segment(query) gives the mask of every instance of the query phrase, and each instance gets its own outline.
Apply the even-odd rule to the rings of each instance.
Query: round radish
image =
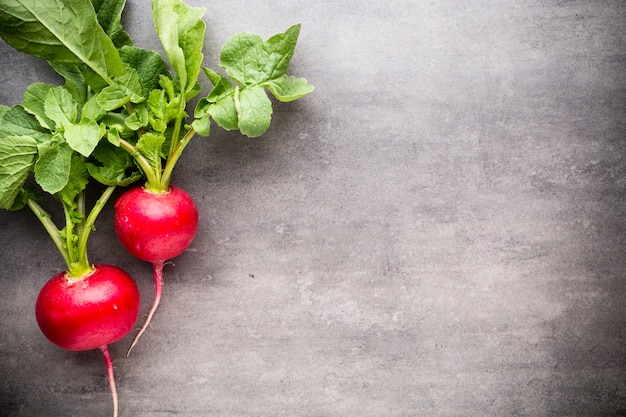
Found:
[[[132,329],[138,317],[140,302],[139,294],[136,284],[128,274],[119,268],[111,265],[97,265],[92,272],[82,278],[70,278],[65,272],[57,275],[47,282],[41,290],[36,302],[36,319],[43,334],[53,343],[67,350],[78,351],[94,349],[120,340]]]
[[[114,417],[118,416],[118,402],[112,362],[108,349],[108,344],[116,342],[128,334],[138,317],[140,305],[140,297],[138,289],[132,278],[120,268],[109,265],[94,265],[91,271],[79,278],[72,277],[66,272],[56,275],[45,284],[38,295],[35,307],[36,319],[43,334],[53,343],[62,348],[73,351],[100,349],[104,356],[113,401]]]
[[[198,214],[196,206],[190,196],[183,190],[174,186],[170,186],[169,191],[158,193],[139,187],[126,191],[117,201],[115,205],[115,229],[120,240],[124,246],[131,254],[140,259],[151,262],[169,260],[183,253],[192,242],[196,234],[198,223]]]
[[[147,328],[160,302],[163,283],[163,278],[162,274],[164,262],[183,253],[192,242],[196,234],[198,223],[198,213],[195,204],[189,195],[183,189],[170,185],[168,191],[159,193],[140,187],[127,191],[116,201],[114,221],[115,229],[119,239],[127,250],[136,257],[152,263],[154,272],[155,296],[151,309],[144,324],[136,336],[128,350],[128,355]]]

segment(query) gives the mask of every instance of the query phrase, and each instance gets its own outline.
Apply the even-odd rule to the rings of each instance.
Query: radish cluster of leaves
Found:
[[[261,136],[270,126],[272,106],[268,91],[279,101],[288,102],[310,93],[314,88],[304,79],[286,74],[301,30],[299,23],[265,41],[260,36],[248,33],[237,33],[222,46],[219,64],[223,73],[203,66],[203,49],[205,33],[204,8],[192,7],[179,0],[152,0],[152,11],[155,28],[165,54],[165,60],[158,52],[137,47],[120,22],[126,0],[3,0],[0,4],[0,37],[17,50],[46,61],[66,81],[61,87],[37,82],[26,89],[21,103],[10,108],[0,104],[0,209],[15,210],[28,206],[39,218],[66,261],[70,275],[79,276],[90,270],[87,254],[87,240],[96,218],[117,186],[127,186],[144,177],[146,189],[161,193],[168,189],[173,170],[184,149],[195,135],[208,136],[213,122],[225,130],[237,130],[249,137]],[[59,229],[39,203],[41,191],[51,194],[62,203],[66,223]],[[85,206],[85,193],[92,179],[105,186],[101,196],[89,212]],[[203,91],[197,79],[204,73],[213,86],[207,95],[199,99],[190,121],[186,104]],[[27,186],[31,174],[40,190]]]

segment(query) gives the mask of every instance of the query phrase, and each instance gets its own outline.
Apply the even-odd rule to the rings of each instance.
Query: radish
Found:
[[[128,349],[128,355],[147,328],[160,302],[163,284],[162,270],[165,261],[175,257],[184,252],[194,239],[197,230],[198,220],[198,213],[194,202],[186,192],[176,186],[170,186],[167,192],[158,193],[141,186],[127,191],[116,201],[114,223],[116,232],[123,245],[131,254],[140,259],[151,262],[153,266],[155,283],[155,297],[147,318],[144,324]]]
[[[111,265],[94,265],[92,271],[79,278],[72,277],[66,272],[56,275],[45,284],[38,295],[35,308],[37,322],[43,334],[53,343],[62,348],[73,351],[89,350],[98,348],[103,353],[113,400],[114,416],[118,416],[119,408],[112,361],[107,346],[119,340],[129,333],[137,319],[139,313],[140,297],[136,284],[128,274],[119,268]]]
[[[180,0],[152,0],[152,10],[156,31],[168,61],[176,75],[162,74],[159,78],[160,89],[155,87],[147,96],[147,104],[138,101],[132,108],[120,106],[119,110],[125,119],[125,126],[135,131],[135,135],[129,134],[114,138],[122,149],[132,156],[146,180],[145,186],[125,192],[115,204],[115,230],[123,246],[135,257],[152,263],[155,287],[154,301],[145,321],[128,350],[129,354],[149,325],[161,299],[163,283],[163,267],[165,262],[183,253],[195,238],[198,221],[198,212],[190,196],[181,189],[171,184],[173,171],[185,148],[196,135],[208,136],[212,122],[227,130],[237,130],[251,138],[259,137],[270,127],[272,104],[266,89],[282,102],[293,101],[313,91],[313,87],[304,79],[286,75],[294,50],[301,26],[297,24],[265,41],[260,36],[247,33],[234,34],[222,47],[219,64],[229,77],[202,66],[205,24],[202,20],[204,8],[190,7]],[[194,113],[194,120],[187,124],[186,104],[202,90],[197,80],[202,70],[214,86],[208,95],[198,101]]]

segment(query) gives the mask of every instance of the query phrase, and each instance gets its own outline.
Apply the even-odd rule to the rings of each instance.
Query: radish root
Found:
[[[163,284],[163,271],[164,261],[156,261],[152,263],[154,272],[155,292],[155,296],[153,304],[151,309],[143,326],[135,337],[127,352],[127,358],[130,354],[132,349],[138,342],[140,338],[145,331],[149,325],[152,318],[160,302]]]
[[[113,365],[111,357],[107,345],[99,347],[103,354],[106,366],[113,402],[113,417],[118,417],[119,411],[117,391],[115,383]]]

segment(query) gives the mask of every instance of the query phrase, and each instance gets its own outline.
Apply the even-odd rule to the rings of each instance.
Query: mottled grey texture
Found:
[[[626,3],[620,0],[424,1],[194,0],[193,5],[207,4],[207,65],[215,67],[219,46],[234,32],[245,30],[267,37],[302,21],[301,37],[292,64],[293,74],[307,77],[317,90],[299,102],[275,105],[273,126],[262,139],[250,140],[215,128],[209,140],[198,139],[189,146],[174,179],[197,200],[201,219],[199,234],[188,252],[166,267],[163,301],[151,327],[128,360],[124,356],[130,337],[113,346],[122,417],[195,416],[228,417],[590,416],[626,416],[626,165]],[[0,415],[13,417],[108,416],[112,408],[100,352],[71,353],[52,346],[39,332],[32,309],[38,290],[48,278],[63,269],[63,263],[31,212],[0,212]],[[135,277],[143,294],[142,311],[147,312],[153,293],[150,266],[130,257],[115,239],[109,206],[100,218],[90,246],[91,261],[119,264]],[[0,44],[0,103],[17,104],[26,86],[35,81],[59,81],[43,64]],[[146,1],[129,0],[124,22],[139,46],[158,48]]]

